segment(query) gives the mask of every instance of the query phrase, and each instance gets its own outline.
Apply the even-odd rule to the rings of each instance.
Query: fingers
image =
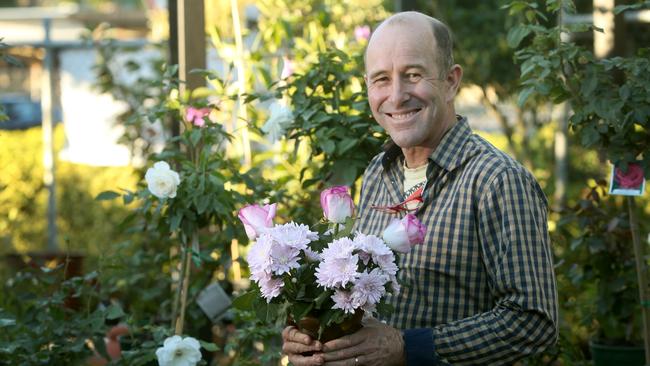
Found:
[[[299,355],[303,353],[310,352],[318,352],[322,350],[322,345],[318,342],[314,342],[311,344],[307,345],[300,343],[287,341],[283,341],[282,350],[284,354],[290,355]]]
[[[350,364],[350,360],[354,361],[355,357],[359,357],[359,349],[355,348],[346,348],[341,350],[335,351],[327,351],[321,355],[328,366],[332,362],[337,362],[336,365],[342,362],[345,362],[340,364],[345,364],[346,360],[348,365]]]
[[[323,365],[324,361],[321,354],[317,354],[307,357],[296,354],[293,355],[289,355],[288,358],[291,364],[295,366],[310,366]]]
[[[307,335],[301,332],[295,326],[289,326],[284,329],[282,333],[283,342],[282,349],[283,353],[287,355],[291,363],[296,366],[306,366],[321,365],[325,362],[320,352],[309,356],[303,356],[302,354],[310,352],[318,352],[322,350],[322,343],[318,341],[313,340]]]
[[[284,342],[294,342],[301,343],[305,345],[309,345],[312,344],[312,339],[306,334],[301,332],[294,326],[287,326],[282,333],[282,337]]]
[[[332,352],[349,348],[353,348],[362,343],[363,343],[366,338],[363,334],[363,332],[357,332],[357,333],[330,341],[323,345],[323,352]]]

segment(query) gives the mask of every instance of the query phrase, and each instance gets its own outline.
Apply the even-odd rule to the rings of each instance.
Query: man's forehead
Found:
[[[431,68],[435,62],[435,50],[433,37],[419,36],[415,35],[411,32],[406,31],[404,32],[397,32],[380,34],[375,38],[373,43],[368,45],[366,56],[366,72],[369,74],[378,70],[395,69],[401,69],[410,67]]]

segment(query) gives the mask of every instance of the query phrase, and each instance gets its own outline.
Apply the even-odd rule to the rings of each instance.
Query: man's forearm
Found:
[[[439,358],[439,364],[450,363],[456,365],[491,365],[510,364],[519,359],[543,351],[557,341],[557,326],[551,316],[545,312],[519,309],[516,305],[506,302],[491,311],[444,325],[438,326],[432,329],[432,347]]]

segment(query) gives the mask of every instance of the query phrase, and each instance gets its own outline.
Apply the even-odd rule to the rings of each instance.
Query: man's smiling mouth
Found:
[[[411,111],[396,113],[387,113],[385,114],[392,118],[398,120],[403,120],[407,119],[411,117],[420,111],[422,109],[416,109]]]

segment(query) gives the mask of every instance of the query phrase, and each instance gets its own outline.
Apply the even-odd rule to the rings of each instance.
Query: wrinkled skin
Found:
[[[288,355],[290,362],[296,366],[310,366],[314,365],[337,366],[371,365],[396,366],[405,365],[404,352],[404,345],[401,332],[373,318],[364,320],[364,327],[355,333],[323,344],[314,340],[294,327],[287,327],[283,332],[283,352]],[[300,355],[301,352],[315,351],[314,355],[306,357]]]

